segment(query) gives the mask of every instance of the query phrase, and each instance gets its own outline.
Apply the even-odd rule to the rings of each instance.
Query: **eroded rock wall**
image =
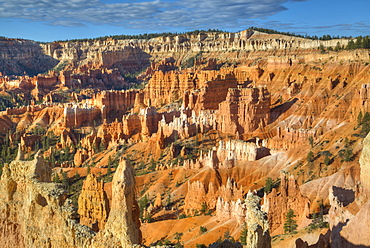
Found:
[[[0,239],[3,247],[88,247],[92,239],[95,234],[87,227],[81,225],[76,222],[73,207],[69,199],[67,199],[65,190],[58,184],[50,182],[51,174],[51,170],[38,153],[33,161],[23,161],[19,153],[18,158],[5,167],[0,181],[2,186],[1,189],[0,207],[1,219],[0,232],[3,238]],[[6,238],[11,236],[12,243]]]

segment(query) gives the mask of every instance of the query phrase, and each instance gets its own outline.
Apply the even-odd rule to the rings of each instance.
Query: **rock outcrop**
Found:
[[[285,174],[281,174],[281,182],[280,193],[277,193],[276,189],[272,189],[272,192],[265,197],[264,209],[268,214],[268,220],[270,227],[271,234],[273,233],[278,229],[277,233],[283,233],[282,225],[284,224],[286,215],[289,209],[292,209],[297,216],[298,221],[309,217],[310,203],[308,198],[302,195],[298,186],[293,176],[291,174],[287,182]]]
[[[17,158],[4,168],[0,182],[1,186],[0,211],[0,236],[1,234],[0,243],[2,247],[88,247],[94,234],[88,227],[78,224],[75,219],[75,211],[70,200],[67,199],[65,190],[58,184],[50,183],[51,173],[51,169],[45,162],[39,153],[35,155],[35,159],[31,161],[22,161],[20,152]]]
[[[139,216],[139,209],[136,201],[135,192],[135,185],[134,170],[128,161],[122,158],[115,172],[112,183],[112,198],[109,216],[105,226],[104,230],[100,231],[94,239],[92,247],[100,248],[107,247],[121,247],[125,248],[141,243],[141,236]]]
[[[203,207],[206,206],[206,209],[216,209],[216,215],[221,219],[226,219],[233,215],[233,210],[228,207],[232,202],[236,202],[239,200],[243,199],[243,191],[241,187],[238,189],[237,185],[232,178],[228,178],[226,184],[222,185],[217,188],[212,182],[207,185],[207,187],[200,181],[188,182],[188,191],[185,199],[185,203],[184,210],[187,215],[193,215],[200,212]],[[223,210],[228,209],[228,212]]]
[[[0,71],[5,72],[9,75],[23,75],[25,71],[29,75],[36,75],[47,71],[54,67],[58,63],[57,59],[52,58],[52,57],[45,54],[41,46],[37,43],[33,41],[28,40],[16,39],[11,39],[2,37],[0,40]]]
[[[367,135],[363,141],[363,147],[361,156],[359,161],[361,169],[360,180],[361,178],[361,185],[363,186],[364,190],[370,193],[370,135]]]
[[[337,247],[366,247],[370,245],[370,239],[367,231],[370,226],[370,222],[369,213],[370,209],[369,192],[369,159],[368,161],[370,142],[369,144],[370,136],[369,133],[363,141],[364,144],[362,153],[360,158],[361,176],[361,186],[360,190],[362,195],[359,196],[359,189],[347,189],[333,186],[330,190],[329,197],[331,207],[329,211],[329,220],[331,232],[331,245]],[[362,199],[368,200],[361,207]]]
[[[266,87],[261,87],[259,88],[229,88],[226,100],[220,103],[218,115],[219,130],[225,133],[233,135],[237,133],[242,134],[247,134],[254,131],[259,128],[263,128],[270,122],[270,94]]]
[[[100,230],[104,229],[109,213],[109,202],[106,194],[104,190],[104,184],[102,181],[98,181],[97,177],[93,174],[89,174],[83,184],[82,190],[78,199],[78,213],[80,216],[80,224],[88,226],[97,233]]]
[[[247,210],[246,224],[248,229],[247,233],[247,237],[246,241],[247,247],[256,248],[271,248],[271,240],[269,228],[269,224],[267,220],[267,215],[265,212],[261,211],[259,203],[260,200],[258,196],[254,195],[250,192],[247,195],[245,202]]]

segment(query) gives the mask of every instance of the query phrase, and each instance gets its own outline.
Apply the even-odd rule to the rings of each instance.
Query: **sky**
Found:
[[[70,39],[91,38],[113,35],[173,32],[183,32],[197,30],[218,29],[231,32],[240,31],[252,26],[306,35],[314,35],[321,36],[326,34],[344,36],[370,35],[370,0],[135,0],[131,1],[123,0],[0,0],[0,36],[12,38],[22,38],[45,42]]]

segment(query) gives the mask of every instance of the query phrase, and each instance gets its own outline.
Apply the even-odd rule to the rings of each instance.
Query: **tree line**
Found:
[[[314,40],[323,40],[342,39],[350,39],[353,37],[343,36],[332,36],[328,34],[320,37],[316,35],[312,36],[306,35],[308,34],[304,35],[288,32],[283,32],[271,29],[262,28],[254,27],[253,26],[248,29],[250,29],[261,32],[269,34],[279,34],[296,37]],[[360,36],[356,38],[356,40],[359,39],[361,40],[367,37],[368,40],[369,38],[369,36],[365,36],[364,37]],[[359,48],[367,48],[369,47],[364,47],[360,46],[362,47],[356,47]],[[356,48],[352,48],[355,49],[357,49]]]
[[[118,40],[135,39],[141,39],[148,40],[153,38],[162,37],[174,37],[180,35],[197,35],[201,33],[211,32],[216,33],[222,33],[227,32],[217,29],[210,29],[206,30],[197,30],[185,32],[174,32],[152,33],[147,33],[135,35],[127,35],[123,34],[119,35],[113,35],[94,38],[88,38],[64,40],[58,40],[53,42],[75,42],[94,41],[104,41],[108,39]]]

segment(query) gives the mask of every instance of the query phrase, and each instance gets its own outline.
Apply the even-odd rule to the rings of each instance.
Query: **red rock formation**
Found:
[[[75,154],[74,157],[74,166],[76,167],[80,167],[89,157],[89,153],[87,149],[77,149]]]
[[[108,199],[106,194],[104,190],[104,184],[102,181],[98,181],[98,178],[93,174],[89,174],[83,183],[82,190],[79,196],[78,201],[78,213],[80,216],[80,224],[88,226],[92,228],[96,232],[103,229],[107,220],[109,213],[109,208]]]
[[[244,134],[255,131],[256,129],[265,127],[269,123],[270,117],[270,94],[265,86],[258,88],[249,88],[235,89],[233,88],[228,90],[228,94],[225,101],[220,103],[218,115],[219,130],[225,133],[235,135],[235,133]]]
[[[40,146],[41,144],[40,145],[41,136],[39,135],[23,135],[22,137],[21,135],[21,140],[20,145],[23,152],[29,152],[35,148],[35,145],[38,141]]]
[[[199,181],[196,181],[192,182],[188,181],[188,191],[187,195],[185,199],[185,207],[184,207],[186,215],[193,215],[196,213],[200,213],[201,208],[203,204],[206,204],[206,192],[203,183]]]
[[[196,92],[192,92],[193,96],[192,97],[197,99],[194,103],[193,107],[190,101],[189,108],[194,109],[197,113],[201,110],[209,109],[214,110],[218,109],[221,102],[225,100],[228,93],[228,88],[233,88],[237,86],[237,81],[234,74],[222,74],[214,75],[200,74],[199,76],[200,86],[201,84],[200,90]]]
[[[129,90],[127,91],[104,91],[94,94],[92,98],[88,103],[97,108],[101,109],[102,119],[106,119],[112,121],[117,118],[121,119],[124,114],[131,108],[134,107],[136,97],[139,96],[139,91],[135,90]]]
[[[67,199],[66,193],[61,186],[50,182],[51,174],[51,169],[43,159],[40,153],[36,153],[34,161],[23,161],[20,149],[16,159],[4,167],[2,176],[0,181],[1,185],[0,212],[0,236],[5,238],[9,241],[16,241],[10,244],[1,239],[0,244],[5,247],[11,247],[20,244],[31,247],[51,247],[55,246],[70,247],[77,247],[90,246],[93,236],[90,229],[79,224],[74,220],[74,210],[69,199]],[[15,238],[14,235],[20,235]]]
[[[214,183],[210,182],[207,189],[201,181],[188,182],[188,191],[185,199],[185,203],[184,210],[187,215],[193,215],[200,212],[204,204],[207,206],[207,209],[216,209],[216,200],[221,201],[228,204],[232,201],[236,202],[239,199],[243,199],[243,193],[242,188],[238,189],[236,183],[232,179],[228,178],[226,184],[219,187],[218,189],[214,188]],[[221,211],[221,208],[224,209],[224,204],[218,204],[219,210],[217,210],[219,214],[216,216],[225,216],[224,211]],[[231,210],[225,215],[229,216],[231,215],[231,211]]]
[[[96,107],[86,105],[82,105],[73,104],[66,106],[64,109],[64,127],[71,128],[75,128],[80,127],[84,125],[94,126],[94,122],[95,124],[102,116],[102,110]]]
[[[298,222],[303,219],[307,218],[309,215],[309,202],[308,198],[304,197],[301,193],[297,184],[292,174],[287,181],[285,176],[283,173],[281,176],[281,182],[280,193],[277,193],[276,189],[273,189],[271,193],[265,196],[264,210],[268,213],[268,220],[270,227],[271,233],[283,233],[282,225],[285,223],[285,216],[289,209],[292,209],[297,216]]]
[[[153,207],[156,208],[161,208],[163,206],[162,203],[162,197],[160,193],[157,193],[154,203]]]

